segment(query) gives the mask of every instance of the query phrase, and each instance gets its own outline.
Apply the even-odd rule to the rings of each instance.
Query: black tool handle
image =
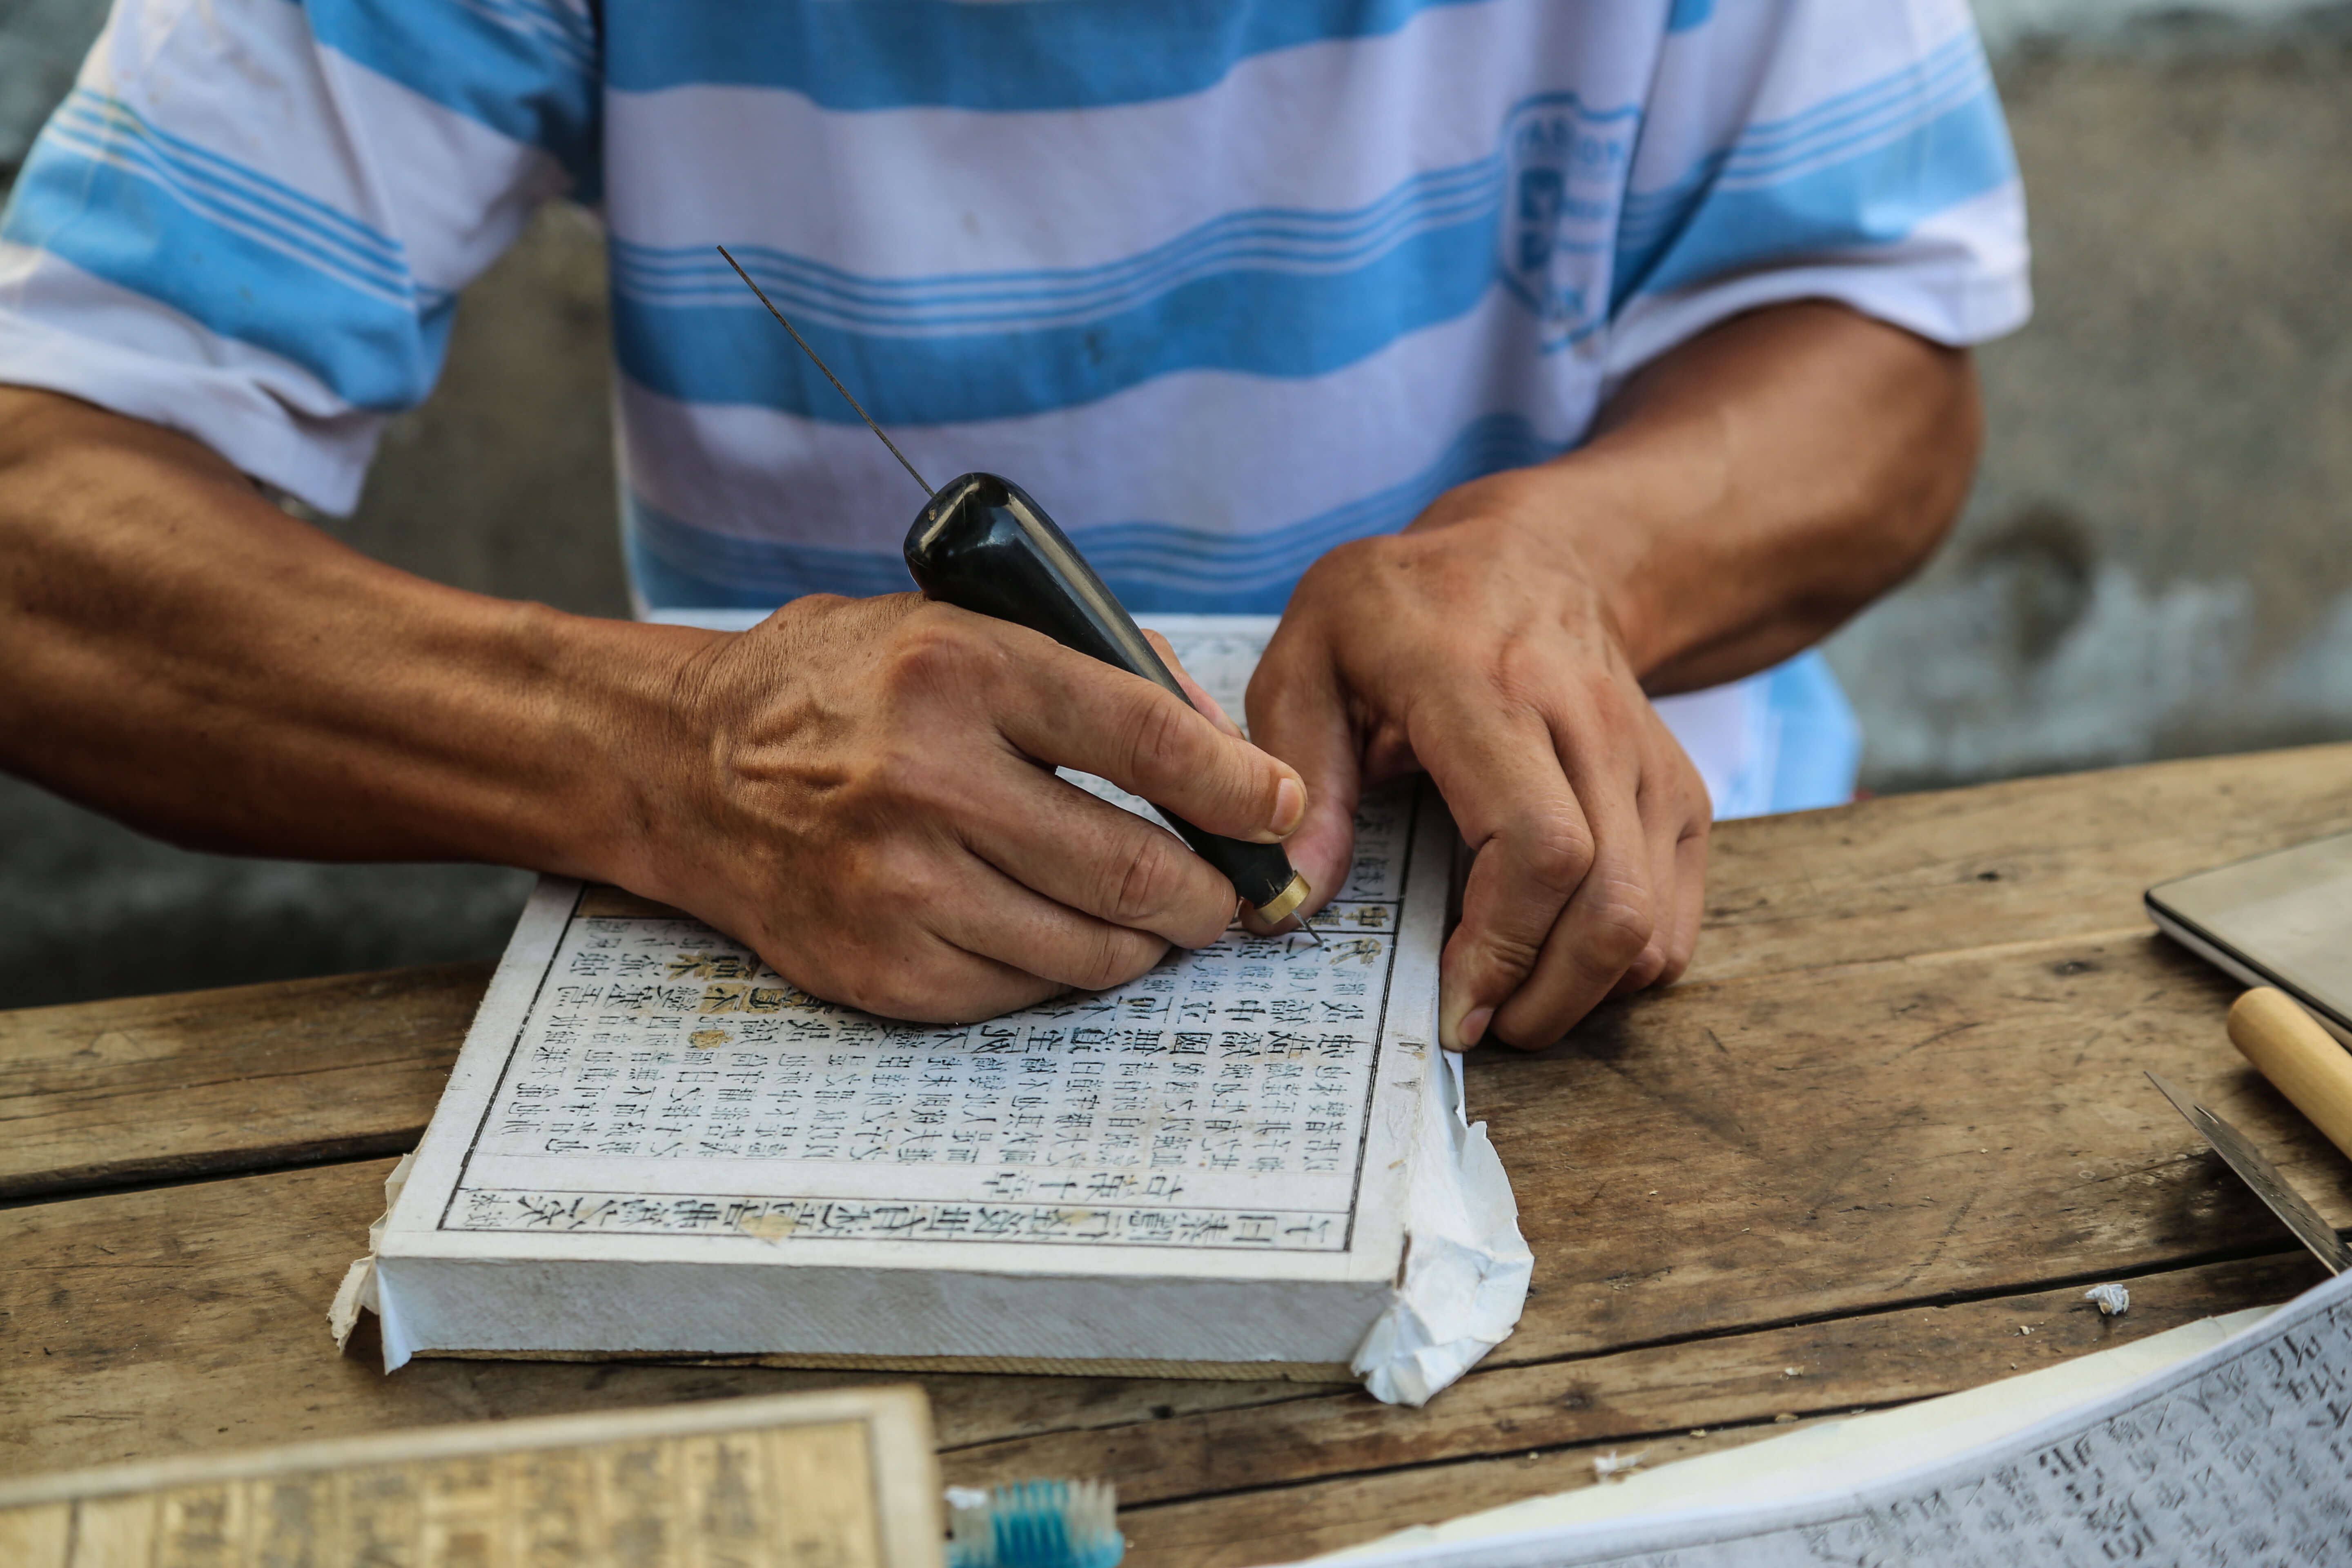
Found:
[[[940,488],[908,530],[904,547],[905,561],[917,584],[932,599],[1026,626],[1073,648],[1152,681],[1182,699],[1186,693],[1126,610],[1045,510],[1018,486],[996,475],[970,472]],[[1306,886],[1281,846],[1249,843],[1204,831],[1155,804],[1155,809],[1193,849],[1230,879],[1242,899],[1272,921],[1286,918],[1305,897]]]

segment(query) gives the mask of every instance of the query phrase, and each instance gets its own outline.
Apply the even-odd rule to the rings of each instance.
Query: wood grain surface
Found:
[[[1703,981],[2147,926],[2139,897],[2154,881],[2352,828],[2352,743],[2234,756],[2200,759],[1876,799],[1840,808],[1721,824],[1712,841],[1706,926],[1689,980]]]
[[[401,1152],[413,1147],[439,1095],[492,966],[479,963],[0,1013],[0,1199]]]
[[[2149,881],[2352,826],[2352,745],[2023,782],[1722,826],[1700,962],[1680,987],[1611,1006],[1551,1051],[1473,1055],[1469,1094],[1508,1166],[1538,1268],[1526,1318],[1510,1342],[1424,1411],[1389,1410],[1349,1389],[1068,1377],[927,1376],[949,1479],[971,1484],[1041,1474],[1106,1475],[1120,1485],[1138,1568],[1268,1562],[1590,1480],[1596,1451],[1648,1449],[1653,1463],[1840,1413],[1965,1387],[2210,1313],[2287,1298],[2319,1273],[2139,1075],[2153,1067],[2244,1128],[2332,1221],[2352,1223],[2352,1167],[2236,1055],[2222,1029],[2233,986],[2148,931],[2137,900]],[[0,1468],[15,1472],[492,1415],[550,1414],[889,1380],[877,1375],[666,1363],[419,1362],[392,1377],[329,1348],[325,1306],[378,1211],[386,1161],[338,1157],[414,1141],[486,974],[479,966],[0,1015],[0,1114],[13,1119],[0,1179],[31,1200],[0,1211]],[[2108,1278],[2131,1282],[2133,1312],[2103,1320],[2080,1291]]]
[[[1874,800],[1838,809],[1721,824],[1713,838],[1706,929],[1682,994],[1706,982],[2090,933],[2146,932],[2138,895],[2151,881],[2352,827],[2352,743],[2139,767]],[[0,1199],[394,1152],[412,1147],[428,1118],[491,966],[473,963],[0,1013]]]
[[[1895,1308],[1536,1362],[1489,1362],[1422,1411],[1381,1406],[1353,1389],[1076,1378],[926,1377],[949,1482],[977,1486],[1046,1474],[1112,1477],[1143,1534],[1161,1529],[1154,1507],[1352,1478],[1370,1490],[1354,1539],[1564,1487],[1555,1468],[1517,1464],[1528,1453],[1590,1452],[1706,1426],[1718,1443],[1770,1435],[1779,1420],[1880,1406],[1974,1385],[2221,1311],[2284,1300],[2322,1277],[2301,1251],[2269,1253],[2130,1277],[2132,1312],[2107,1320],[2082,1298],[2083,1282],[1945,1305]],[[906,1379],[902,1377],[687,1365],[421,1360],[390,1378],[370,1361],[331,1353],[322,1306],[376,1206],[388,1163],[373,1162],[31,1205],[0,1214],[0,1305],[9,1325],[9,1363],[0,1379],[0,1469],[11,1473],[358,1434],[453,1420],[558,1414]],[[1248,1530],[1197,1562],[1239,1564],[1307,1551],[1321,1533],[1291,1534],[1252,1505]],[[1400,1480],[1395,1473],[1433,1464],[1464,1470],[1461,1490]],[[289,1232],[289,1215],[319,1222]]]
[[[1530,1309],[1498,1359],[1539,1358],[1964,1292],[2025,1290],[2052,1279],[2151,1268],[2289,1237],[2141,1075],[2149,1067],[2193,1089],[2258,1141],[2325,1215],[2352,1223],[2352,1166],[2239,1058],[2222,1032],[2231,985],[2159,937],[2126,932],[1702,984],[1613,1009],[1540,1057],[1481,1056],[1469,1091],[1509,1170],[1538,1269]]]

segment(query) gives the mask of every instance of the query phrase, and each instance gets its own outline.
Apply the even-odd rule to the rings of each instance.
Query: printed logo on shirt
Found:
[[[1499,235],[1503,279],[1511,291],[1537,313],[1542,342],[1549,351],[1583,341],[1603,323],[1609,300],[1615,235],[1640,115],[1635,108],[1597,113],[1569,92],[1532,99],[1515,110],[1505,124],[1506,186]]]

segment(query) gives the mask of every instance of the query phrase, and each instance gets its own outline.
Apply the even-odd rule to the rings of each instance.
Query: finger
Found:
[[[1562,911],[1585,880],[1595,856],[1593,831],[1562,770],[1549,727],[1533,710],[1492,702],[1448,708],[1414,726],[1413,752],[1426,761],[1475,857],[1464,890],[1462,921],[1443,955],[1441,969],[1441,1043],[1450,1049],[1466,1049],[1482,1038],[1493,1018],[1532,973]]]
[[[1704,913],[1705,877],[1712,822],[1712,806],[1706,787],[1678,742],[1651,710],[1652,745],[1645,766],[1643,805],[1645,823],[1661,836],[1664,856],[1671,860],[1671,875],[1661,873],[1653,906],[1658,917],[1651,945],[1659,952],[1656,970],[1643,984],[1672,984],[1683,976],[1695,953]]]
[[[1065,984],[1035,975],[1024,969],[967,952],[911,921],[874,922],[844,936],[821,955],[785,956],[776,966],[796,984],[822,999],[887,1017],[923,1023],[970,1022],[1036,1005],[1068,989]]]
[[[1703,919],[1706,870],[1709,846],[1709,817],[1703,809],[1695,819],[1687,822],[1675,847],[1677,876],[1673,910],[1669,918],[1664,963],[1657,980],[1660,984],[1672,984],[1684,976],[1695,954]]]
[[[998,728],[1007,739],[1033,758],[1097,774],[1214,833],[1258,843],[1276,843],[1297,826],[1307,807],[1307,793],[1297,773],[1248,742],[1223,733],[1188,702],[1162,687],[1009,626],[1017,671],[995,703]]]
[[[1654,752],[1635,795],[1646,857],[1650,905],[1654,916],[1650,941],[1609,992],[1612,998],[1627,995],[1657,983],[1664,976],[1682,900],[1681,868],[1677,848],[1687,822],[1685,804],[1672,771],[1662,770]]]
[[[1207,717],[1223,732],[1236,739],[1246,738],[1212,693],[1197,682],[1182,664],[1171,644],[1161,633],[1150,628],[1141,629],[1196,710]]]
[[[1169,943],[1149,933],[1093,918],[1039,895],[975,858],[959,868],[959,894],[942,900],[934,916],[933,930],[941,938],[968,953],[1020,970],[1060,987],[1099,992],[1139,976],[1165,955]]]
[[[1593,834],[1592,862],[1547,939],[1528,980],[1496,1012],[1491,1031],[1507,1043],[1530,1049],[1549,1047],[1610,993],[1648,948],[1654,930],[1650,849],[1637,800],[1639,775],[1629,763],[1586,741],[1574,752],[1556,735],[1554,743],[1570,757],[1569,779]]]
[[[1261,747],[1297,769],[1307,788],[1307,811],[1285,843],[1286,853],[1313,890],[1302,909],[1311,914],[1343,890],[1353,858],[1354,819],[1362,787],[1360,758],[1344,696],[1327,650],[1306,634],[1278,632],[1250,681],[1246,701],[1253,733]],[[1245,912],[1244,922],[1263,931],[1263,924]]]
[[[968,1021],[1028,1006],[1072,988],[1100,989],[1135,978],[1164,954],[1167,945],[1155,936],[1098,921],[1042,898],[969,854],[899,847],[874,892],[821,956],[783,970],[814,994],[887,1016],[928,1022]]]
[[[947,805],[965,846],[995,869],[1048,900],[1088,916],[1191,948],[1216,942],[1232,919],[1237,900],[1232,882],[1166,829],[1090,794],[1027,762],[1006,759],[1010,773],[956,781],[959,798]]]

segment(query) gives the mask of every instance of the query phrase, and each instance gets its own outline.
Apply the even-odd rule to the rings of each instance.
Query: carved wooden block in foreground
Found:
[[[705,1403],[689,1406],[472,1425],[91,1470],[0,1484],[0,1562],[25,1568],[259,1568],[262,1564],[395,1563],[424,1568],[516,1568],[548,1563],[625,1563],[666,1568],[724,1562],[751,1568],[940,1568],[942,1557],[938,1481],[927,1401],[914,1388],[890,1387]]]

